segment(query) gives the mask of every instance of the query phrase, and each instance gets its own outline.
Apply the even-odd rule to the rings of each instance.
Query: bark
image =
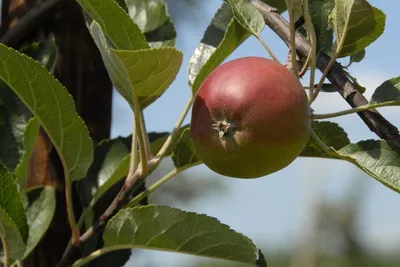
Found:
[[[54,32],[58,48],[59,56],[55,75],[68,90],[75,100],[78,113],[83,118],[87,125],[94,142],[109,138],[111,121],[112,85],[102,61],[101,57],[85,25],[81,9],[75,1],[63,0],[59,1],[49,0],[15,0],[3,1],[3,10],[6,15],[2,17],[2,22],[7,22],[1,27],[0,34],[1,42],[14,48],[19,49],[35,41],[43,40],[50,32]],[[66,214],[63,171],[58,156],[45,132],[41,129],[38,135],[36,145],[29,166],[28,187],[44,185],[54,185],[57,189],[57,202],[55,216],[48,231],[36,248],[24,262],[24,267],[54,267],[59,262],[70,239],[70,231]],[[81,213],[78,195],[74,192],[75,211],[77,216]],[[36,12],[40,15],[39,19],[29,20],[29,16]]]

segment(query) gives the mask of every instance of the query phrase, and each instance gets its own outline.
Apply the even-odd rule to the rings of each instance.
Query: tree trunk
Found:
[[[54,32],[58,49],[58,60],[55,75],[68,90],[75,100],[77,111],[87,124],[92,138],[96,142],[109,137],[111,120],[112,85],[102,61],[101,57],[86,27],[81,9],[76,2],[66,0],[53,10],[47,18],[30,33],[8,45],[18,49],[35,41],[43,40],[49,33]],[[31,159],[28,180],[28,187],[43,185],[54,185],[57,189],[57,202],[55,215],[48,231],[36,248],[24,262],[24,267],[55,267],[61,258],[70,238],[70,233],[65,204],[65,197],[63,171],[57,154],[45,132],[41,129],[37,137],[36,145]],[[2,25],[0,33],[1,35],[18,23],[22,17],[34,7],[44,0],[3,0],[2,14],[9,14],[2,17],[2,22],[6,22],[7,26]],[[81,209],[77,193],[74,191],[74,200],[76,216],[80,215]]]

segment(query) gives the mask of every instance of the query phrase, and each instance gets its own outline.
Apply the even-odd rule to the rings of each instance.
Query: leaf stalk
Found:
[[[313,119],[317,119],[317,120],[321,119],[325,119],[334,118],[342,116],[360,112],[370,110],[381,107],[393,106],[397,106],[400,105],[400,100],[394,100],[396,101],[391,101],[379,103],[365,105],[337,112],[330,113],[324,114],[313,114],[312,117]]]

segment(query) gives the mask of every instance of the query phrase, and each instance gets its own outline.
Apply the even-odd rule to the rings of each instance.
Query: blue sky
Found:
[[[369,248],[384,251],[390,250],[394,251],[400,249],[400,195],[388,189],[347,162],[300,158],[280,172],[259,179],[251,180],[232,179],[215,174],[204,166],[195,167],[185,173],[185,178],[176,179],[218,179],[227,188],[219,194],[205,194],[198,201],[187,203],[175,203],[176,207],[213,216],[253,239],[259,244],[266,248],[265,254],[290,247],[304,237],[310,223],[307,218],[313,203],[320,197],[335,201],[342,200],[350,185],[367,190],[360,213],[362,223],[358,230]],[[221,2],[208,0],[198,5],[195,10],[199,15],[197,19],[181,23],[178,29],[178,40],[177,47],[185,53],[183,65],[176,80],[162,98],[146,110],[145,114],[148,130],[153,131],[171,130],[190,96],[190,89],[187,84],[187,73],[188,63],[192,54],[202,37],[203,33]],[[366,96],[370,97],[376,87],[386,80],[400,75],[398,64],[399,57],[397,51],[400,41],[398,33],[400,2],[371,0],[371,4],[382,9],[387,15],[387,23],[384,35],[368,48],[366,56],[362,63],[352,65],[350,71],[367,89]],[[116,92],[114,98],[112,136],[125,136],[131,133],[132,114],[129,107]],[[154,252],[146,252],[137,255],[127,266],[145,266],[149,263],[157,263],[161,254],[164,266],[180,266],[177,261],[186,267],[185,260],[191,261],[194,257],[168,253]],[[377,138],[362,122],[356,114],[334,119],[344,127],[353,143],[365,139]],[[338,94],[320,94],[319,99],[312,105],[316,113],[326,113],[350,108]],[[228,58],[228,60],[246,56],[269,56],[255,38],[250,38]],[[286,59],[288,50],[281,40],[276,37],[267,27],[261,35],[282,62]],[[388,107],[380,110],[396,126],[400,125],[399,108]],[[189,122],[189,115],[185,122]]]

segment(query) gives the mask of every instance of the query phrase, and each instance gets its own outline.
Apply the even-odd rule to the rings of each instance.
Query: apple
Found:
[[[311,126],[311,113],[307,96],[300,82],[293,73],[278,62],[259,57],[246,57],[227,62],[216,68],[205,80],[198,91],[193,104],[190,131],[194,146],[198,154],[206,166],[221,175],[238,178],[256,178],[268,175],[284,168],[293,162],[300,154],[305,147],[309,139]]]

